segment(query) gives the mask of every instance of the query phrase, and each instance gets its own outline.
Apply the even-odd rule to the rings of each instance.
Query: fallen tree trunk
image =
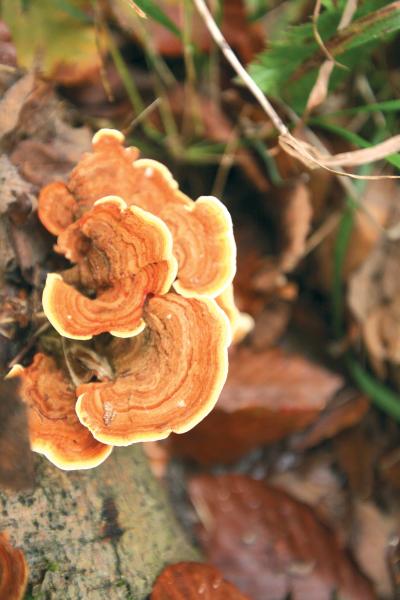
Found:
[[[29,590],[31,597],[41,599],[84,600],[121,599],[144,600],[150,592],[155,578],[166,564],[184,560],[194,560],[199,557],[184,535],[173,514],[165,493],[150,471],[141,447],[137,445],[126,448],[117,448],[103,465],[90,471],[68,472],[59,470],[45,459],[37,458],[37,485],[32,492],[0,492],[0,529],[8,532],[13,543],[24,550],[30,569]]]

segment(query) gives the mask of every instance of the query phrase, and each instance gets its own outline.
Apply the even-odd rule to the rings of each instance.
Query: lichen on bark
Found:
[[[153,477],[140,445],[125,448],[117,448],[106,462],[95,470],[74,472],[61,471],[42,458],[37,458],[36,487],[32,492],[0,492],[0,530],[7,530],[14,545],[23,548],[30,569],[28,597],[43,600],[103,600],[144,600],[150,592],[155,579],[165,565],[183,560],[198,560],[199,556],[190,544],[176,520],[165,491]]]

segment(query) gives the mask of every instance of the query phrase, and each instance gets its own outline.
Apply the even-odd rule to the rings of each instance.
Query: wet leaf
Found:
[[[332,532],[318,521],[311,510],[303,504],[294,500],[284,492],[263,483],[241,475],[228,475],[218,476],[204,475],[193,478],[189,485],[190,496],[200,520],[200,539],[209,559],[240,589],[249,594],[253,600],[283,600],[290,595],[297,600],[309,600],[314,597],[320,600],[330,600],[334,595],[355,600],[372,600],[375,596],[369,583],[358,571],[347,552],[341,548]]]
[[[230,583],[224,579],[220,571],[215,567],[209,564],[190,562],[182,562],[168,566],[164,569],[155,582],[150,598],[150,600],[243,600],[251,600],[245,596]]]
[[[369,408],[369,402],[366,396],[345,390],[343,393],[338,395],[335,399],[320,416],[317,421],[310,426],[308,430],[298,436],[293,443],[293,447],[299,450],[303,450],[314,446],[325,440],[333,437],[343,430],[354,426],[362,420]]]
[[[278,349],[256,353],[252,349],[243,347],[231,355],[228,379],[216,407],[201,423],[187,434],[172,436],[173,451],[205,464],[216,462],[232,462],[253,448],[259,445],[275,442],[296,431],[301,430],[316,419],[334,393],[342,386],[342,378],[296,354],[287,354]]]

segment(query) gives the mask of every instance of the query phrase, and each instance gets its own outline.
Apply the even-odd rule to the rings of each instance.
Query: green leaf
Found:
[[[354,208],[350,203],[342,215],[338,231],[335,242],[334,251],[332,290],[332,307],[333,329],[336,337],[339,338],[343,335],[343,317],[344,309],[343,288],[343,280],[342,275],[344,262],[351,237],[354,221]]]
[[[82,10],[76,4],[74,4],[69,0],[54,0],[54,6],[57,7],[73,18],[84,23],[91,23],[92,19]]]
[[[181,33],[179,29],[175,24],[168,16],[165,12],[160,9],[157,3],[152,0],[134,0],[136,5],[141,9],[149,16],[156,21],[168,29],[179,38],[181,39]]]
[[[400,100],[388,100],[383,102],[373,103],[369,104],[350,108],[332,112],[324,115],[324,118],[339,116],[351,115],[360,113],[381,112],[396,112],[400,111]]]
[[[264,92],[273,97],[284,99],[297,112],[303,112],[309,94],[316,80],[318,68],[326,58],[316,42],[311,22],[284,28],[280,37],[270,44],[249,67],[249,72]],[[389,4],[383,0],[365,0],[359,7],[355,14],[353,23],[337,34],[337,29],[342,13],[344,3],[326,3],[326,10],[322,12],[318,20],[318,32],[332,55],[340,58],[340,62],[350,68],[347,70],[334,68],[329,87],[333,88],[354,73],[354,68],[362,62],[367,62],[372,50],[400,28],[400,2]]]
[[[357,49],[364,45],[373,42],[382,43],[383,40],[400,29],[400,2],[397,1],[390,4],[357,19],[337,35],[334,46],[330,49],[328,44],[327,46],[334,56],[339,56],[347,51]]]

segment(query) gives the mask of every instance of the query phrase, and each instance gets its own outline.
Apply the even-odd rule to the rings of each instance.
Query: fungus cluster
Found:
[[[163,439],[172,432],[183,433],[195,426],[214,407],[226,379],[228,366],[227,351],[233,336],[236,341],[251,329],[250,318],[241,314],[234,304],[232,283],[236,266],[236,251],[230,214],[215,197],[201,197],[195,202],[181,192],[169,171],[157,161],[139,159],[137,148],[123,148],[124,136],[118,131],[102,129],[93,137],[93,152],[85,154],[72,172],[67,183],[53,182],[40,191],[38,213],[43,225],[58,238],[54,249],[72,263],[65,272],[48,274],[43,294],[44,312],[56,331],[67,339],[100,341],[101,352],[111,366],[110,373],[88,381],[72,381],[64,361],[39,353],[28,368],[16,367],[12,372],[22,378],[22,397],[29,406],[31,445],[62,469],[91,468],[103,462],[114,446],[122,446],[141,441]]]

